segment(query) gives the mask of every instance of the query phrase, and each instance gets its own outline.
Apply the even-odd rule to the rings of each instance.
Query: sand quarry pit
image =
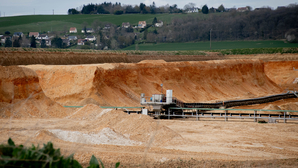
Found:
[[[139,114],[127,114],[120,110],[102,108],[98,106],[139,106],[140,93],[144,93],[148,96],[160,92],[160,84],[163,83],[165,89],[172,89],[175,97],[186,102],[213,102],[223,100],[251,98],[275,94],[283,93],[287,87],[295,87],[296,73],[293,69],[298,63],[294,61],[269,61],[240,59],[230,60],[171,62],[146,60],[138,63],[116,63],[73,65],[37,65],[0,67],[0,140],[3,144],[10,136],[18,144],[31,145],[31,143],[40,144],[50,141],[66,155],[74,153],[75,159],[87,167],[92,154],[100,158],[109,167],[120,160],[122,166],[133,167],[218,167],[222,166],[229,167],[267,167],[271,165],[282,167],[297,165],[298,147],[298,130],[297,123],[258,124],[250,120],[231,120],[227,122],[212,119],[196,121],[191,119],[181,120],[155,120],[151,117]],[[298,110],[298,99],[290,99],[259,105],[247,106],[242,108],[285,109]],[[62,106],[84,106],[81,108],[66,108]]]

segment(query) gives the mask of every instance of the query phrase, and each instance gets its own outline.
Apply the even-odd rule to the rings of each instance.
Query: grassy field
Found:
[[[212,42],[212,50],[233,49],[255,48],[277,48],[294,47],[298,47],[298,43],[286,43],[283,41],[222,41],[220,42]],[[172,51],[193,50],[210,50],[210,42],[195,42],[191,43],[172,43],[142,44],[138,44],[138,49],[142,51]],[[135,50],[135,44],[124,49],[125,50]]]
[[[18,32],[22,32],[24,33],[36,31],[36,32],[59,31],[63,31],[66,27],[67,31],[70,27],[76,27],[81,31],[83,22],[87,22],[90,27],[95,20],[106,22],[110,22],[117,25],[121,25],[123,21],[124,22],[129,22],[133,25],[135,25],[140,21],[145,21],[148,23],[152,23],[154,17],[165,22],[165,23],[170,22],[173,17],[179,17],[188,16],[185,14],[135,14],[115,15],[110,14],[106,15],[30,15],[26,16],[4,17],[0,17],[0,34],[4,34],[5,31],[10,31],[11,33]]]

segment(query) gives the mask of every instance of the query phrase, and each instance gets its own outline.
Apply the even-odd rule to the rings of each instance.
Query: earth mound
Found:
[[[47,117],[64,117],[68,115],[71,110],[63,107],[45,96],[39,84],[39,80],[37,74],[33,71],[31,69],[13,66],[6,67],[0,66],[0,117],[12,117],[16,118],[25,117],[36,117],[40,118]]]

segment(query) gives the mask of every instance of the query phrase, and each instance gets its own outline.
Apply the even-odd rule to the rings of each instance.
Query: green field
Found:
[[[222,41],[220,42],[212,42],[212,50],[233,49],[255,48],[281,48],[294,47],[298,47],[298,43],[286,43],[283,41]],[[160,43],[154,44],[150,43],[146,44],[138,44],[138,50],[145,51],[172,51],[193,50],[210,50],[210,42],[196,42],[190,43]],[[133,45],[123,49],[124,50],[135,50],[135,45]]]
[[[0,17],[0,34],[4,34],[5,31],[10,31],[11,33],[18,32],[28,33],[29,32],[36,32],[59,31],[63,31],[66,27],[67,31],[70,27],[77,27],[78,31],[82,29],[82,23],[87,22],[91,26],[94,21],[97,20],[103,22],[109,22],[119,26],[124,22],[129,22],[133,25],[137,25],[138,21],[145,21],[148,23],[152,23],[154,17],[165,22],[165,23],[169,23],[173,17],[179,17],[188,16],[185,14],[134,14],[116,15],[109,14],[105,15],[30,15],[26,16],[4,17]]]

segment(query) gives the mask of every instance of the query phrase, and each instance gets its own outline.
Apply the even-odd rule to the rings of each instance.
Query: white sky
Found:
[[[53,14],[53,9],[55,14],[67,14],[68,8],[74,8],[84,5],[82,4],[95,3],[102,3],[106,1],[82,0],[22,0],[0,0],[0,7],[1,17],[5,16],[28,15],[39,14]],[[294,3],[298,4],[298,0],[237,0],[190,0],[186,1],[176,0],[110,0],[105,2],[110,2],[114,3],[117,2],[121,2],[121,4],[134,5],[142,3],[149,5],[154,1],[157,6],[162,6],[168,4],[170,5],[177,4],[179,8],[183,8],[187,4],[191,2],[196,4],[196,7],[201,7],[206,4],[209,8],[212,7],[218,8],[222,3],[225,8],[250,6],[253,8],[268,6],[274,8],[274,9],[278,6],[286,6]]]

